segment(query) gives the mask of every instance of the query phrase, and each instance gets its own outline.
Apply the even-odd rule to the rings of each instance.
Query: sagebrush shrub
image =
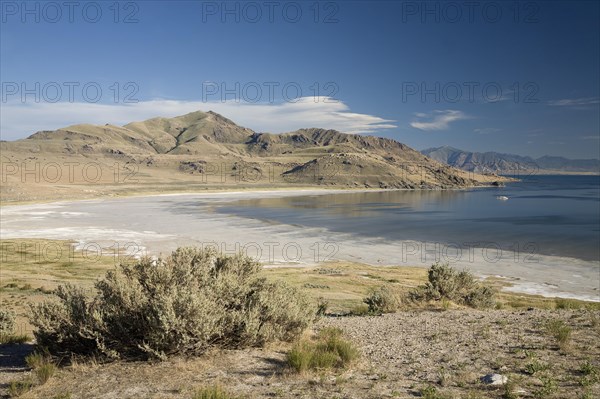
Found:
[[[0,309],[0,336],[12,334],[14,332],[15,322],[15,316],[14,312],[6,309]]]
[[[401,303],[401,299],[399,294],[394,289],[388,285],[385,285],[372,290],[369,294],[363,301],[368,307],[369,313],[392,313],[398,310]]]
[[[282,282],[269,282],[259,274],[261,266],[250,258],[243,256],[222,256],[213,251],[194,248],[179,248],[166,258],[155,260],[145,257],[132,266],[120,265],[96,283],[97,294],[92,298],[87,297],[81,289],[69,285],[60,287],[55,291],[59,301],[43,303],[33,307],[31,322],[38,329],[35,333],[38,343],[55,354],[66,352],[87,355],[100,355],[109,358],[163,358],[177,354],[201,354],[211,347],[236,348],[260,346],[275,340],[292,341],[307,328],[315,317],[315,309],[303,294]]]
[[[494,306],[494,297],[495,293],[493,289],[487,286],[480,284],[470,272],[466,271],[458,271],[446,264],[435,263],[428,271],[428,282],[409,292],[409,298],[413,301],[432,301],[449,300],[461,304],[477,308],[485,308]]]

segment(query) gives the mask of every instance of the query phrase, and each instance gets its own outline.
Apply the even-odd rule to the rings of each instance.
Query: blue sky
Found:
[[[596,1],[504,2],[339,1],[210,2],[192,1],[78,2],[70,9],[62,3],[3,1],[0,44],[2,93],[1,139],[17,139],[42,129],[51,129],[81,122],[122,124],[155,116],[174,116],[194,110],[216,110],[240,124],[258,131],[282,132],[304,127],[333,128],[352,133],[373,134],[394,138],[418,149],[446,145],[477,151],[495,151],[537,156],[548,154],[579,158],[598,158],[600,150],[600,5]]]

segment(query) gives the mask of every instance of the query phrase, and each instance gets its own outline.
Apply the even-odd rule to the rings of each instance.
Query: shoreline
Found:
[[[383,189],[346,190],[324,189],[300,189],[294,190],[229,191],[193,194],[185,193],[172,193],[126,197],[65,201],[43,204],[17,205],[0,209],[3,220],[2,238],[38,238],[76,241],[80,249],[92,242],[103,246],[135,244],[133,256],[145,254],[154,255],[169,252],[179,246],[193,245],[204,247],[210,246],[227,253],[242,251],[256,258],[268,267],[308,267],[331,261],[347,261],[380,267],[393,266],[409,266],[426,268],[436,261],[436,256],[427,251],[427,242],[409,241],[396,241],[358,236],[347,233],[339,233],[324,229],[282,224],[271,224],[263,221],[212,212],[210,207],[235,200],[304,195],[322,195],[353,192],[390,191]],[[600,302],[600,293],[588,283],[598,283],[598,270],[600,262],[553,256],[540,255],[536,263],[515,262],[515,254],[507,252],[492,263],[476,250],[474,256],[451,263],[454,267],[465,268],[480,276],[500,276],[512,285],[503,289],[513,292]],[[152,215],[153,222],[138,220],[142,215]],[[421,248],[420,254],[408,248]],[[169,206],[174,207],[175,211],[169,212]],[[111,202],[120,206],[111,207]]]
[[[374,192],[397,191],[422,191],[426,192],[430,191],[434,192],[441,191],[460,191],[476,189],[496,188],[498,187],[491,184],[483,184],[475,186],[431,189],[432,188],[388,188],[346,187],[332,188],[332,186],[306,186],[292,187],[288,186],[274,187],[257,187],[247,186],[243,187],[235,186],[219,188],[210,187],[203,190],[185,190],[177,189],[170,192],[163,192],[154,190],[144,191],[138,191],[112,192],[102,195],[97,195],[88,197],[37,199],[32,199],[9,201],[0,199],[0,209],[4,207],[70,202],[104,200],[128,198],[166,196],[201,195],[244,193],[249,193],[254,194],[258,193],[314,191],[319,192],[338,192],[342,193],[355,192]],[[512,181],[508,181],[507,184],[518,182],[518,178]]]

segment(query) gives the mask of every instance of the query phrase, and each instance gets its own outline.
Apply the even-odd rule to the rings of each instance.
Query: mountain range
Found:
[[[442,164],[395,140],[370,136],[346,134],[334,130],[311,128],[281,134],[259,133],[239,125],[217,113],[198,111],[172,118],[159,117],[122,126],[80,124],[50,131],[40,131],[24,139],[0,143],[3,168],[1,195],[4,201],[80,196],[117,195],[128,193],[155,192],[226,188],[235,185],[242,187],[293,187],[370,188],[438,189],[498,184],[508,179],[502,177],[479,175]]]
[[[493,152],[474,152],[466,151],[447,146],[432,148],[421,151],[425,155],[439,162],[467,171],[478,173],[495,173],[505,175],[520,175],[527,173],[600,173],[600,160],[594,159],[571,159],[555,156],[543,156],[538,158]]]

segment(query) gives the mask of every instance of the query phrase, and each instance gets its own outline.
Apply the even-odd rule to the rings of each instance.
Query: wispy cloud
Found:
[[[436,110],[428,114],[420,113],[414,114],[418,119],[409,124],[414,128],[419,129],[424,131],[445,130],[449,128],[450,123],[470,118],[461,111],[455,110]]]
[[[600,140],[600,135],[591,135],[587,136],[580,136],[579,138],[582,140]]]
[[[574,107],[585,106],[589,105],[600,104],[600,98],[596,97],[589,97],[585,98],[564,99],[548,101],[548,104],[552,106],[559,106]]]
[[[475,128],[473,131],[478,134],[485,135],[487,135],[495,133],[502,131],[502,129],[496,128],[487,127],[485,128]]]
[[[55,103],[23,103],[19,102],[3,104],[0,125],[3,140],[21,138],[40,130],[50,130],[81,123],[122,125],[134,121],[139,121],[158,116],[171,117],[199,110],[217,112],[239,124],[259,132],[267,132],[278,133],[296,130],[300,128],[317,127],[333,129],[352,134],[372,133],[385,129],[396,128],[395,121],[372,115],[351,112],[349,107],[343,102],[326,97],[304,97],[295,102],[286,102],[278,104],[259,104],[230,101],[226,102],[179,101],[167,100],[156,100],[127,104],[104,104],[59,102]]]

